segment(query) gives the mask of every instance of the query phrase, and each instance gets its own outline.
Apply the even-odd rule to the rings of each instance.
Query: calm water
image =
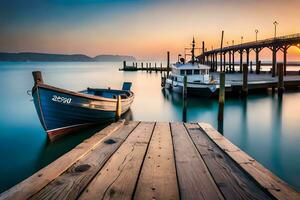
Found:
[[[79,134],[72,135],[52,143],[47,142],[46,135],[38,119],[31,97],[27,95],[26,91],[32,88],[33,83],[31,71],[36,70],[42,70],[45,83],[73,90],[80,90],[88,87],[105,87],[120,88],[124,81],[133,81],[133,90],[137,96],[127,117],[134,120],[159,121],[182,121],[182,105],[181,96],[175,95],[162,91],[160,85],[160,74],[141,72],[118,72],[121,63],[10,63],[0,62],[0,149],[0,192],[14,185],[74,147],[83,140],[102,128],[98,127]],[[225,118],[223,128],[217,121],[218,102],[214,99],[189,99],[188,103],[187,120],[191,122],[209,122],[216,128],[222,129],[225,136],[231,141],[252,156],[277,175],[296,188],[300,190],[300,96],[300,92],[286,92],[281,101],[276,95],[268,94],[250,95],[247,100],[236,98],[226,99],[224,114]]]

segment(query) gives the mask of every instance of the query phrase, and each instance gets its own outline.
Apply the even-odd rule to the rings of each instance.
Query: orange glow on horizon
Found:
[[[0,46],[0,51],[17,52],[24,51],[73,54],[78,53],[94,56],[101,54],[114,54],[131,55],[141,59],[147,60],[156,59],[165,60],[166,51],[170,51],[173,59],[176,60],[179,53],[183,55],[185,47],[189,47],[193,36],[195,36],[197,47],[201,47],[201,42],[205,40],[205,46],[209,51],[213,45],[214,48],[220,48],[221,31],[224,30],[224,45],[231,45],[233,40],[235,44],[240,44],[241,40],[241,36],[243,36],[243,42],[255,41],[256,34],[255,30],[258,30],[257,34],[258,40],[274,37],[274,29],[273,20],[278,21],[277,32],[278,36],[300,33],[298,10],[300,6],[300,1],[292,0],[288,3],[281,1],[273,0],[272,2],[268,1],[260,1],[257,7],[258,1],[251,1],[246,4],[239,2],[218,3],[214,2],[190,1],[185,2],[177,1],[173,3],[169,3],[159,2],[143,7],[143,9],[133,9],[132,12],[126,12],[119,16],[107,16],[107,18],[102,18],[96,14],[84,22],[64,25],[59,22],[49,22],[45,21],[41,24],[33,26],[25,26],[25,29],[13,28],[1,29]],[[295,50],[289,50],[290,57],[300,60],[298,48]],[[261,54],[262,59],[272,59],[267,51]]]

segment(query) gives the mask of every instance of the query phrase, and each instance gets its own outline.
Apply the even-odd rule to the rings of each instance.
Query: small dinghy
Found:
[[[86,90],[78,92],[74,92],[59,88],[54,87],[43,83],[41,72],[37,71],[33,71],[34,82],[34,86],[32,89],[32,94],[34,102],[41,124],[47,133],[50,140],[52,140],[60,136],[88,126],[109,122],[114,120],[129,110],[134,98],[134,93],[130,90],[131,86],[131,82],[124,82],[122,90],[104,89],[99,89],[87,88]]]

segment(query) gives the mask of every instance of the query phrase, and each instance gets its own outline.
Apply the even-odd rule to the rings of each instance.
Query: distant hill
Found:
[[[99,55],[93,58],[95,59],[93,60],[98,61],[103,61],[101,62],[106,61],[135,61],[136,59],[136,58],[132,56],[120,55]]]
[[[37,53],[26,52],[18,53],[7,53],[3,52],[2,54],[0,51],[0,61],[26,61],[47,62],[97,62],[101,62],[122,61],[124,60],[129,61],[133,61],[137,60],[132,56],[114,55],[99,55],[93,58],[82,54],[73,54],[69,55],[65,54],[59,54]]]

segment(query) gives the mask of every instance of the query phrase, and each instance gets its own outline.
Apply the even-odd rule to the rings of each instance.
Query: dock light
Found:
[[[259,31],[258,30],[258,29],[255,30],[256,36],[256,43],[257,41],[257,36]]]
[[[276,21],[273,22],[274,28],[274,38],[276,38],[277,29],[277,25],[278,25],[280,24]]]

